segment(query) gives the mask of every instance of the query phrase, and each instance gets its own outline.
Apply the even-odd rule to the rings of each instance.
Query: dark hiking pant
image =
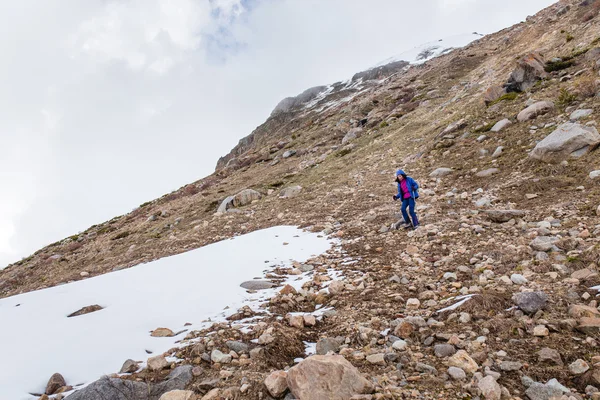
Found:
[[[401,210],[404,220],[407,224],[411,224],[411,220],[409,217],[409,213],[412,220],[412,226],[418,226],[419,224],[418,219],[415,210],[415,199],[411,197],[412,198],[402,199],[402,205]],[[406,211],[408,207],[409,212]]]

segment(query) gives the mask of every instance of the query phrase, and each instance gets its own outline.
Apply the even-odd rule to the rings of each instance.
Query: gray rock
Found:
[[[489,177],[501,171],[497,168],[491,168],[479,172],[475,175],[478,177]]]
[[[519,362],[511,361],[502,361],[499,366],[500,370],[505,371],[517,371],[521,369],[523,365]]]
[[[437,369],[430,365],[419,362],[417,362],[416,366],[415,364],[415,369],[420,372],[429,373],[433,375],[437,375]]]
[[[546,385],[538,382],[534,382],[528,388],[525,393],[527,397],[531,400],[550,400],[552,397],[556,396],[560,397],[564,393],[560,390]]]
[[[448,368],[448,374],[452,379],[457,380],[464,380],[466,379],[466,375],[465,371],[460,368],[452,366]]]
[[[229,354],[225,354],[218,350],[219,349],[214,349],[211,353],[211,360],[215,363],[225,364],[229,364],[232,360],[232,356]]]
[[[534,250],[539,251],[544,251],[544,252],[552,250],[559,239],[555,237],[543,236],[538,236],[530,243],[530,247]]]
[[[293,186],[285,188],[280,192],[279,196],[282,198],[291,198],[296,196],[301,192],[303,188],[301,186],[297,185],[298,186]]]
[[[508,119],[504,119],[500,121],[499,121],[491,128],[491,132],[499,132],[501,131],[508,126],[512,124],[512,122]]]
[[[342,140],[342,145],[344,145],[360,136],[363,130],[362,128],[353,128],[346,134]]]
[[[340,342],[336,339],[332,338],[322,338],[317,342],[316,347],[316,355],[326,355],[330,350],[334,353],[338,352],[341,346]]]
[[[552,378],[554,379],[550,379],[546,384],[546,386],[551,387],[560,391],[564,394],[569,393],[570,393],[570,390],[559,382],[556,378]]]
[[[554,103],[547,101],[540,101],[542,102],[537,102],[531,105],[523,110],[518,114],[517,119],[520,122],[524,122],[536,118],[537,116],[545,114],[554,109]]]
[[[485,135],[481,135],[476,139],[478,142],[482,142],[485,141],[488,137]]]
[[[523,217],[527,212],[520,210],[487,210],[482,212],[492,221],[498,223],[502,223],[510,221],[511,219]]]
[[[510,278],[513,283],[517,285],[522,285],[528,282],[528,281],[523,275],[519,274],[512,274]]]
[[[251,281],[247,281],[242,283],[240,286],[245,289],[250,290],[262,290],[269,289],[275,286],[276,285],[269,281],[257,280],[253,280]]]
[[[571,156],[578,157],[595,148],[600,144],[600,136],[595,127],[573,123],[565,123],[557,127],[557,129],[538,143],[530,153],[530,157],[546,162],[553,163],[559,162]]]
[[[69,396],[69,400],[158,400],[165,393],[174,390],[183,390],[191,381],[193,377],[192,372],[192,365],[176,367],[168,377],[166,381],[156,384],[150,384],[115,378],[104,377],[77,391]]]
[[[297,153],[295,150],[289,150],[285,152],[284,152],[282,156],[284,158],[289,158],[293,156]]]
[[[492,155],[492,158],[498,158],[502,153],[504,149],[504,147],[502,146],[498,146]]]
[[[133,360],[129,359],[124,362],[124,363],[119,373],[132,373],[138,370],[138,363]]]
[[[218,212],[219,214],[227,212],[230,208],[233,208],[233,204],[234,196],[229,196],[221,202],[221,203],[217,210],[217,214]]]
[[[454,346],[450,344],[438,344],[434,346],[434,354],[438,357],[442,358],[443,357],[448,357],[453,355],[457,352]]]
[[[573,112],[570,116],[570,121],[572,121],[573,122],[591,115],[594,111],[591,109],[581,109]]]
[[[298,268],[300,271],[305,272],[309,272],[314,270],[314,266],[313,265],[305,264],[301,264]]]
[[[243,353],[247,353],[249,350],[249,346],[246,344],[242,342],[238,341],[228,341],[227,340],[226,345],[229,349],[234,351],[239,354]]]
[[[429,176],[432,177],[442,177],[450,174],[454,171],[453,170],[452,168],[446,168],[442,167],[436,169],[432,172],[431,172]]]
[[[524,312],[528,314],[533,314],[545,307],[548,299],[547,295],[543,292],[540,291],[536,292],[522,292],[514,294],[512,298],[513,302]]]
[[[600,178],[600,170],[594,170],[596,171],[591,171],[589,174],[589,178],[591,179],[595,179]]]

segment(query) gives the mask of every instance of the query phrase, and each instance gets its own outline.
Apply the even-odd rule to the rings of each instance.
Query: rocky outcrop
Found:
[[[517,66],[510,75],[507,83],[505,86],[506,92],[522,92],[530,88],[539,80],[547,77],[548,74],[545,71],[545,62],[539,53],[530,53],[517,61]]]
[[[600,143],[600,135],[594,126],[586,126],[574,123],[566,123],[561,125],[553,132],[537,144],[530,154],[532,158],[551,163],[555,162],[559,162],[571,156],[578,157],[596,148]]]
[[[278,114],[285,113],[289,112],[295,108],[307,103],[315,98],[319,94],[327,89],[327,86],[317,86],[308,89],[298,95],[294,97],[289,97],[281,100],[273,110],[270,116],[275,116]]]

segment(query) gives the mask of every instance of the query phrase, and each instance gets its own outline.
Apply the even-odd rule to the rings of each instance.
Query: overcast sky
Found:
[[[264,121],[279,100],[313,86],[342,80],[391,56],[425,42],[473,31],[488,34],[513,24],[554,2],[547,0],[425,0],[103,0],[21,0],[0,2],[0,55],[0,268],[21,258],[43,246],[135,208],[140,204],[212,173],[218,157],[227,153],[239,140]]]

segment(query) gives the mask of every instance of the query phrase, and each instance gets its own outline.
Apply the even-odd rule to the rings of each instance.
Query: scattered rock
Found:
[[[479,367],[477,363],[469,356],[467,352],[463,350],[459,350],[458,352],[448,359],[448,365],[451,366],[457,367],[468,373],[472,374],[476,372]]]
[[[358,370],[343,357],[338,355],[325,356],[315,355],[308,358],[302,361],[297,365],[289,369],[287,377],[288,386],[295,397],[304,400],[319,400],[323,399],[340,400],[348,399],[355,395],[372,393],[374,388],[372,384],[360,374]]]
[[[539,325],[535,326],[533,331],[533,335],[539,337],[544,337],[549,335],[549,331],[547,327],[543,325]]]
[[[195,398],[195,394],[193,391],[185,390],[173,390],[163,394],[159,399],[160,400],[192,400]]]
[[[562,366],[563,362],[560,354],[557,350],[551,349],[546,347],[541,349],[538,353],[538,359],[541,364],[547,362],[553,365]]]
[[[484,170],[477,173],[476,174],[477,177],[489,177],[501,171],[497,168],[490,168],[485,170]]]
[[[504,119],[500,121],[499,121],[491,128],[491,132],[499,132],[501,131],[508,126],[512,124],[512,122],[508,119]]]
[[[262,290],[269,289],[275,286],[272,282],[260,280],[253,280],[251,281],[247,281],[242,283],[240,286],[245,289],[250,290]]]
[[[103,309],[104,308],[98,305],[90,305],[92,306],[87,306],[80,309],[68,315],[69,318],[87,314],[98,311]]]
[[[297,153],[296,150],[289,150],[285,152],[284,152],[282,156],[285,159],[293,156]]]
[[[445,344],[438,344],[434,346],[434,354],[438,357],[442,358],[451,356],[456,353],[456,349],[453,345],[444,343]]]
[[[489,375],[479,380],[478,387],[481,391],[483,395],[486,400],[500,400],[502,392],[500,385],[496,381],[494,377]]]
[[[175,335],[173,331],[167,328],[161,328],[158,328],[151,332],[151,336],[154,337],[171,337]]]
[[[545,114],[554,109],[554,103],[547,101],[540,101],[542,102],[537,102],[526,108],[518,114],[517,119],[520,122],[524,122],[535,118],[538,116]]]
[[[132,373],[137,371],[138,369],[138,363],[133,360],[129,359],[125,361],[120,370],[119,373]]]
[[[584,373],[589,370],[589,366],[586,361],[585,361],[581,359],[577,359],[577,360],[570,364],[569,367],[570,372],[575,375],[580,375]]]
[[[265,379],[264,384],[268,391],[273,397],[278,398],[282,396],[286,392],[288,388],[287,379],[287,373],[284,371],[274,371]]]
[[[538,143],[530,153],[530,157],[549,163],[556,163],[564,160],[570,156],[578,157],[596,148],[600,143],[600,136],[595,127],[573,123],[564,123],[553,132]]]
[[[289,198],[296,197],[301,192],[303,188],[301,186],[297,185],[298,186],[294,186],[286,188],[281,191],[279,196],[282,198]]]
[[[541,236],[537,236],[530,244],[530,246],[533,250],[545,252],[553,249],[555,245],[559,240],[559,239],[555,237]]]
[[[575,111],[571,113],[570,118],[569,118],[571,122],[574,122],[578,120],[589,116],[593,113],[593,109],[581,109]]]
[[[531,400],[549,400],[553,398],[562,396],[563,392],[559,389],[537,382],[533,382],[528,388],[525,393],[527,397]]]
[[[448,374],[452,379],[457,380],[464,380],[466,379],[466,375],[465,371],[460,368],[452,366],[448,368]]]
[[[242,342],[238,341],[226,341],[226,346],[231,350],[237,353],[237,354],[248,353],[249,349],[248,345]]]
[[[325,355],[330,352],[336,353],[339,351],[341,344],[337,339],[329,338],[322,338],[317,342],[316,347],[316,355]]]
[[[378,353],[376,354],[372,354],[366,357],[366,359],[370,364],[379,365],[386,365],[386,362],[383,353]]]
[[[540,291],[536,292],[523,292],[514,294],[512,298],[513,302],[524,312],[528,314],[533,314],[540,310],[544,308],[548,299],[547,295]]]
[[[575,328],[578,330],[589,335],[596,335],[600,333],[600,318],[582,317],[584,318],[580,318],[578,326]]]
[[[526,213],[525,211],[515,210],[486,210],[482,212],[492,221],[498,223],[502,223],[510,221],[512,219],[519,218],[523,217]]]
[[[436,178],[445,176],[450,174],[454,171],[453,170],[452,168],[446,168],[442,167],[436,169],[432,172],[431,172],[429,176],[431,177],[435,177]]]
[[[147,360],[147,364],[148,368],[152,371],[159,371],[169,366],[169,364],[165,357],[162,355],[157,355],[159,356],[152,357]]]
[[[219,349],[213,349],[211,353],[211,360],[215,363],[223,364],[227,364],[231,363],[233,357],[229,354],[225,354],[218,350]]]
[[[61,374],[57,373],[56,373],[52,375],[47,384],[45,392],[46,395],[52,395],[56,393],[61,388],[67,385],[64,378]]]

